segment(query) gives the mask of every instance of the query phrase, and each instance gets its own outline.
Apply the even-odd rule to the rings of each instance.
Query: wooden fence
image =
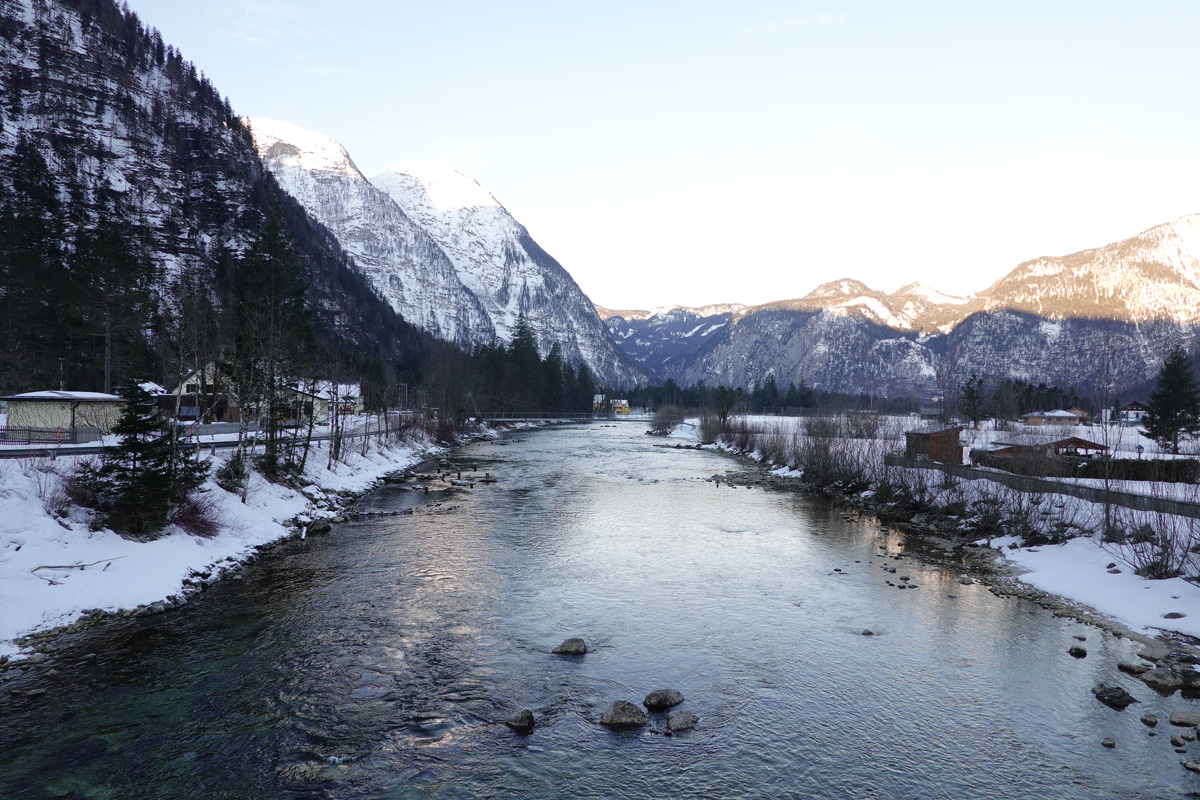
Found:
[[[1200,504],[1147,495],[1068,483],[1040,478],[904,457],[899,455],[886,455],[884,464],[891,466],[939,471],[964,480],[987,480],[1001,484],[1020,492],[1036,494],[1056,494],[1070,496],[1097,503],[1105,503],[1138,510],[1200,519]]]

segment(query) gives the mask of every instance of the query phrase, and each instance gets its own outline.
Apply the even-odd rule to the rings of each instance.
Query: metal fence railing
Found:
[[[102,438],[101,430],[96,427],[59,428],[5,425],[0,427],[0,445],[57,444],[77,444],[98,441]]]

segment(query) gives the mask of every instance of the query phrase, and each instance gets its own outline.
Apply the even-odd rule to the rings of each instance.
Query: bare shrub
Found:
[[[1195,576],[1200,568],[1200,520],[1159,512],[1150,512],[1114,507],[1112,511],[1112,523],[1104,532],[1103,540],[1116,557],[1138,574],[1151,579],[1163,579],[1182,576]],[[1163,492],[1157,484],[1152,484],[1155,496],[1162,496]]]
[[[1001,526],[1006,534],[1021,538],[1026,545],[1048,544],[1050,540],[1041,523],[1045,495],[1036,493],[1024,492],[1006,487],[1001,494]]]
[[[831,438],[839,434],[838,418],[825,416],[813,416],[803,418],[803,433],[806,438]]]
[[[873,439],[877,438],[883,426],[881,415],[873,413],[851,413],[844,417],[840,418],[842,435],[857,439]]]
[[[667,404],[659,408],[651,424],[650,431],[653,435],[666,436],[670,434],[682,419],[682,414],[678,406]]]
[[[721,442],[737,452],[750,453],[755,451],[757,444],[757,437],[761,432],[761,428],[748,422],[745,417],[728,417],[723,424],[719,436]]]
[[[794,447],[793,443],[794,435],[786,432],[781,427],[777,426],[772,429],[761,433],[758,438],[757,449],[762,458],[769,463],[783,465],[792,463],[794,452]]]
[[[711,445],[715,443],[722,432],[722,424],[721,420],[717,415],[705,413],[701,418],[699,427],[699,431],[701,444]]]
[[[437,424],[433,433],[434,439],[437,443],[452,446],[458,444],[457,432],[453,421],[448,419],[439,419]]]
[[[212,538],[220,531],[219,502],[210,492],[194,492],[180,503],[172,508],[168,516],[168,523],[176,525],[187,533],[202,538]]]

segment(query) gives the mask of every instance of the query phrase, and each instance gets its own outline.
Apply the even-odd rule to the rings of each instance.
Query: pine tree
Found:
[[[542,378],[542,363],[535,335],[523,313],[519,315],[512,339],[507,350],[511,387],[511,394],[525,404],[530,401],[540,393]]]
[[[972,373],[961,385],[959,389],[959,405],[960,409],[972,423],[974,428],[978,428],[978,424],[984,413],[985,397],[983,380]]]
[[[267,217],[264,226],[237,265],[230,312],[226,315],[232,327],[233,367],[239,400],[244,409],[250,404],[259,408],[258,423],[266,433],[265,452],[260,467],[272,478],[278,467],[278,422],[284,410],[282,390],[288,378],[303,372],[303,361],[311,356],[313,331],[310,312],[306,304],[306,285],[302,268],[275,208]]]
[[[136,384],[122,389],[121,395],[125,401],[123,412],[113,431],[121,439],[117,447],[107,448],[103,453],[94,488],[100,510],[104,513],[106,524],[121,533],[142,538],[151,537],[160,532],[167,523],[172,507],[186,500],[207,478],[208,464],[197,459],[195,448],[183,445],[177,426],[167,424],[159,412],[155,398]]]
[[[1156,387],[1149,400],[1147,413],[1143,419],[1144,433],[1164,447],[1170,447],[1172,453],[1179,454],[1180,439],[1200,434],[1200,392],[1185,350],[1177,345],[1166,358],[1157,378]]]

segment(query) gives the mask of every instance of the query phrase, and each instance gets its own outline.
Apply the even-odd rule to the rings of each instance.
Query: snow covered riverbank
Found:
[[[114,611],[161,603],[169,605],[185,600],[185,581],[198,573],[215,575],[251,555],[258,547],[287,537],[313,518],[336,513],[336,500],[329,493],[362,493],[386,474],[415,465],[428,455],[441,450],[425,439],[387,444],[372,443],[365,456],[355,449],[328,470],[325,445],[316,447],[308,459],[302,491],[273,484],[253,474],[246,504],[210,481],[206,486],[221,527],[212,538],[199,538],[175,529],[153,542],[135,542],[107,530],[90,531],[87,514],[66,502],[61,480],[75,464],[73,458],[0,461],[0,656],[20,657],[20,649],[14,640],[31,633],[68,625],[93,609]]]
[[[1058,495],[1025,495],[989,481],[953,481],[937,471],[875,466],[883,453],[903,449],[903,440],[839,440],[840,444],[856,454],[849,461],[867,471],[860,475],[871,487],[846,498],[853,504],[886,517],[912,521],[916,528],[961,539],[980,524],[979,516],[992,512],[1000,521],[1001,532],[975,542],[993,548],[1016,569],[1018,582],[1090,608],[1136,632],[1154,636],[1163,631],[1200,638],[1200,587],[1183,576],[1151,580],[1136,572],[1154,568],[1156,559],[1167,559],[1163,567],[1193,577],[1200,543],[1200,520],[1166,514],[1105,507],[1099,503]],[[908,513],[891,507],[905,505],[901,498],[881,503],[875,491],[886,481],[919,498],[923,512]],[[750,422],[756,426],[778,426],[795,448],[805,435],[799,421],[757,417]],[[1142,491],[1151,495],[1194,498],[1196,487],[1167,484],[1143,484]],[[758,447],[738,448],[724,442],[707,446],[766,462]],[[804,479],[804,470],[797,464],[778,464],[771,472],[779,478]],[[1130,535],[1101,541],[1106,515]],[[1008,516],[1030,535],[1030,539],[1004,534]],[[698,442],[697,427],[678,427],[672,436]]]

